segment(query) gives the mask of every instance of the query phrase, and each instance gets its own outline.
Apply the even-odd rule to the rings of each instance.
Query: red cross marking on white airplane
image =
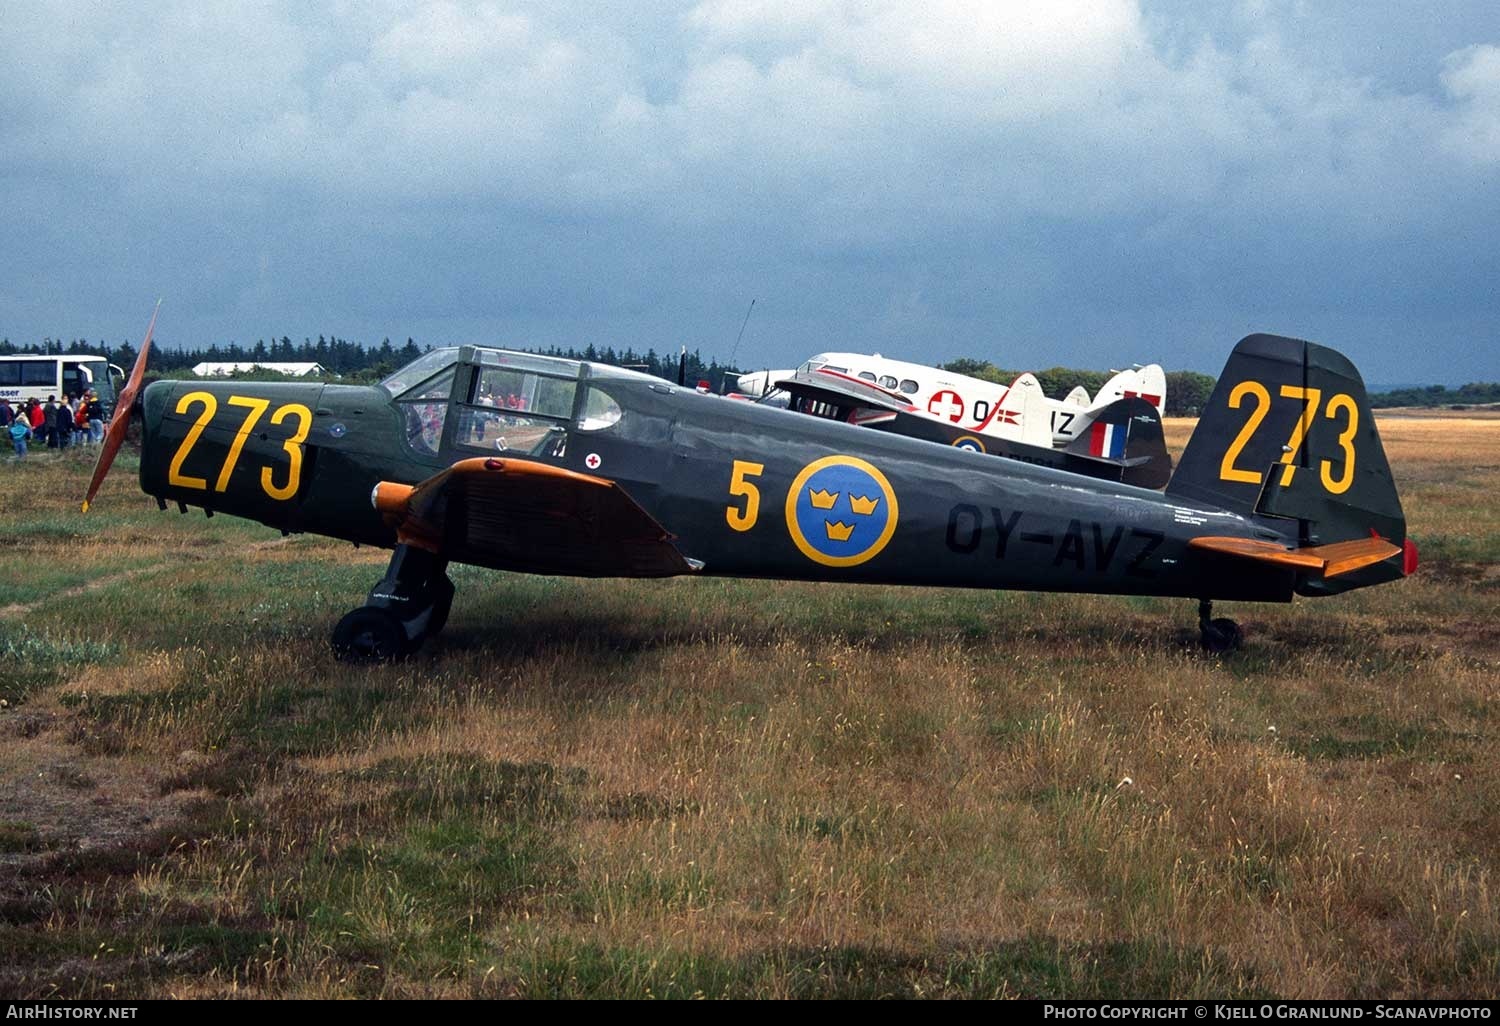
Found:
[[[944,417],[954,423],[958,423],[962,418],[965,407],[964,400],[953,390],[941,390],[933,395],[928,404],[929,413],[940,417]]]

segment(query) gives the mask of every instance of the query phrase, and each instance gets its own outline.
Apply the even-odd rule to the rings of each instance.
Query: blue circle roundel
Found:
[[[827,566],[844,567],[858,565],[876,556],[885,546],[895,531],[899,513],[895,492],[883,474],[868,462],[852,456],[827,456],[810,463],[797,475],[787,496],[785,513],[789,533],[800,551],[813,561]]]

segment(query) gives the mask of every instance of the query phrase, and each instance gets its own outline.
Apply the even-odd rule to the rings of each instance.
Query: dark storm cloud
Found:
[[[154,295],[168,295],[161,331],[169,341],[245,341],[278,333],[556,344],[593,341],[662,349],[685,343],[725,357],[750,297],[758,300],[740,363],[787,363],[820,348],[859,346],[925,360],[979,354],[1003,363],[1103,365],[1150,359],[1213,370],[1237,335],[1260,328],[1319,338],[1348,350],[1375,380],[1494,378],[1494,238],[1500,216],[1500,31],[1485,8],[1456,6],[1428,19],[1261,2],[1205,19],[1189,4],[1103,0],[1042,5],[759,2],[680,6],[493,3],[260,5],[19,3],[0,27],[0,172],[5,186],[0,331],[12,338],[134,336]]]

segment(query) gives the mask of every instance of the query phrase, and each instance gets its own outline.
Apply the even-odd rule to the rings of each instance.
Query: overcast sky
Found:
[[[1500,2],[1447,0],[1416,4],[1260,0],[1217,7],[1187,0],[1052,0],[1030,3],[749,0],[420,4],[358,0],[241,3],[6,0],[0,22],[0,337],[138,340],[156,296],[165,296],[158,335],[166,344],[247,343],[281,334],[442,343],[691,347],[727,361],[750,300],[757,303],[735,360],[744,367],[786,365],[823,349],[857,349],[928,362],[969,354],[1012,368],[1154,362],[1216,373],[1237,338],[1258,329],[1320,340],[1346,351],[1373,382],[1500,380]]]

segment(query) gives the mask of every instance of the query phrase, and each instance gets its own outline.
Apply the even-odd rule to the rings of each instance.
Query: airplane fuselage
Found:
[[[479,367],[459,362],[454,398],[399,402],[385,388],[295,384],[159,382],[147,391],[141,487],[157,498],[250,518],[284,530],[314,532],[365,544],[393,546],[397,533],[371,505],[371,491],[379,482],[419,483],[459,460],[484,455],[532,461],[615,482],[672,536],[681,553],[712,575],[1288,601],[1296,581],[1289,569],[1251,565],[1224,572],[1224,557],[1188,548],[1189,540],[1204,533],[1296,543],[1262,523],[1206,504],[1185,505],[1162,494],[707,395],[630,372],[582,364],[570,414],[535,431],[528,417],[475,404]],[[615,419],[605,424],[586,415],[589,404],[608,404]]]

